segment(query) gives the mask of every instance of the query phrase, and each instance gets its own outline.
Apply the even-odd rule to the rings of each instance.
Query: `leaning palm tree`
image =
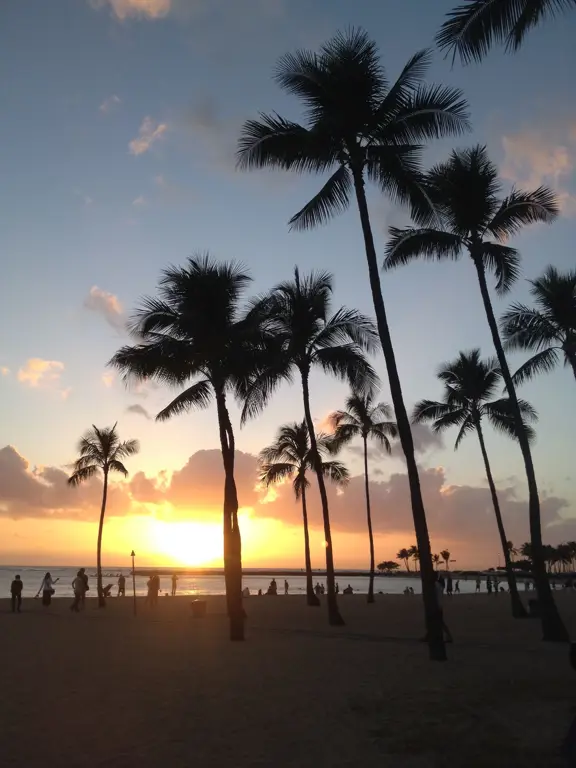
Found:
[[[356,392],[352,392],[345,402],[345,410],[335,412],[331,415],[330,419],[333,430],[333,440],[332,445],[337,449],[357,438],[361,438],[363,449],[365,491],[367,522],[369,540],[370,570],[368,595],[367,599],[368,603],[374,603],[375,555],[370,500],[368,460],[368,439],[376,441],[383,450],[390,454],[391,450],[390,438],[395,438],[398,434],[396,423],[391,420],[392,411],[388,404],[375,402],[375,392],[368,391],[363,394]]]
[[[231,640],[243,640],[245,614],[242,603],[241,539],[238,518],[238,499],[234,473],[235,437],[228,409],[228,396],[240,398],[264,348],[263,336],[253,315],[241,313],[240,302],[244,291],[251,279],[241,267],[235,264],[215,262],[205,255],[189,259],[185,267],[170,267],[163,272],[159,285],[159,298],[144,298],[134,316],[132,330],[138,344],[121,348],[113,357],[110,364],[122,371],[127,379],[145,380],[152,379],[179,388],[186,387],[156,417],[160,422],[195,408],[205,408],[215,399],[224,474],[224,565]]]
[[[451,556],[451,552],[445,549],[440,552],[440,555],[444,562],[445,562],[446,570],[449,570],[449,564]]]
[[[105,600],[102,579],[102,571],[101,558],[103,528],[107,502],[109,473],[114,472],[127,476],[128,472],[121,460],[139,453],[139,444],[136,439],[120,442],[115,423],[113,427],[101,428],[94,426],[83,435],[78,444],[79,457],[72,466],[73,472],[68,481],[69,486],[76,487],[102,472],[103,479],[103,488],[97,540],[97,585],[98,607],[105,607]]]
[[[318,368],[345,381],[361,392],[374,387],[378,380],[373,369],[364,356],[364,352],[372,352],[377,348],[378,337],[372,321],[357,311],[343,307],[331,315],[332,276],[327,273],[314,273],[302,278],[296,267],[293,280],[281,283],[255,305],[253,312],[261,317],[276,349],[269,365],[261,369],[246,397],[243,417],[256,414],[263,408],[276,387],[283,381],[292,381],[294,374],[298,376],[302,389],[305,420],[309,435],[311,454],[318,483],[322,508],[326,553],[327,583],[327,598],[329,621],[333,625],[344,624],[337,606],[335,587],[333,551],[328,501],[318,444],[311,409],[309,379],[311,369]]]
[[[576,7],[576,0],[466,0],[451,11],[436,37],[436,41],[439,47],[452,53],[454,58],[458,55],[464,65],[472,60],[481,61],[494,43],[499,44],[504,43],[507,51],[516,51],[523,43],[527,33],[546,19],[554,17],[560,12]]]
[[[539,598],[544,639],[565,642],[569,637],[556,606],[546,574],[543,556],[539,495],[528,436],[523,427],[522,414],[500,336],[490,297],[486,275],[487,271],[495,273],[497,294],[505,294],[518,277],[520,258],[516,250],[503,242],[529,224],[535,222],[551,222],[559,213],[553,193],[546,186],[530,192],[513,189],[508,196],[500,198],[501,187],[496,166],[489,160],[485,147],[477,146],[470,149],[453,151],[448,161],[437,165],[428,172],[423,183],[434,206],[438,222],[436,227],[391,228],[386,252],[385,267],[390,268],[405,264],[417,258],[436,260],[457,259],[464,253],[469,255],[475,268],[483,303],[502,376],[506,386],[528,481],[530,529],[533,548],[534,576]]]
[[[531,281],[531,294],[535,300],[536,308],[532,308],[520,303],[513,304],[502,317],[501,326],[506,348],[512,350],[520,349],[535,352],[533,356],[517,370],[513,377],[514,383],[518,385],[538,374],[551,371],[558,365],[562,357],[565,366],[570,366],[576,379],[576,270],[561,274],[554,266],[549,266],[541,277]]]
[[[413,212],[426,218],[430,213],[429,201],[419,182],[422,145],[432,139],[462,133],[469,128],[466,103],[460,91],[436,85],[425,85],[424,80],[430,61],[429,52],[419,52],[409,60],[395,82],[391,85],[380,62],[377,46],[362,30],[352,29],[334,37],[322,46],[319,52],[301,51],[281,57],[274,76],[280,86],[303,102],[307,126],[273,114],[261,114],[259,119],[245,122],[238,148],[239,167],[250,169],[270,167],[290,171],[320,174],[332,173],[321,189],[290,221],[291,228],[302,230],[316,227],[345,210],[354,197],[359,211],[377,326],[388,373],[392,402],[398,424],[399,437],[406,459],[415,529],[422,558],[423,595],[431,659],[446,659],[440,610],[437,601],[428,530],[409,419],[405,405],[380,280],[378,262],[366,195],[366,180],[373,182],[391,199],[412,204]]]
[[[431,421],[433,430],[439,433],[451,427],[460,427],[454,449],[459,447],[464,437],[470,432],[477,433],[496,519],[499,536],[505,563],[513,616],[517,618],[527,617],[526,612],[519,595],[515,578],[497,492],[485,444],[482,421],[486,420],[494,429],[517,439],[517,431],[509,398],[493,399],[501,387],[502,376],[496,360],[482,360],[478,348],[468,352],[461,352],[455,361],[442,364],[438,372],[438,378],[445,384],[442,402],[423,400],[416,404],[413,417],[415,422]],[[519,405],[524,422],[536,419],[536,414],[530,403],[520,400]],[[535,436],[532,430],[525,422],[523,428],[529,437]],[[446,553],[447,567],[450,553]]]
[[[260,481],[268,487],[286,479],[291,479],[296,500],[301,500],[303,520],[305,557],[307,603],[310,606],[320,606],[320,601],[314,592],[310,548],[306,492],[310,485],[306,475],[309,470],[314,470],[314,463],[306,421],[299,423],[288,424],[281,427],[274,442],[260,452],[259,458],[260,468]],[[349,482],[349,473],[343,462],[325,459],[326,454],[332,451],[331,438],[325,435],[317,434],[317,447],[321,457],[322,475],[341,487]]]
[[[405,564],[406,570],[409,574],[410,570],[409,564],[410,554],[408,548],[403,548],[399,550],[396,556],[399,559],[403,560]]]

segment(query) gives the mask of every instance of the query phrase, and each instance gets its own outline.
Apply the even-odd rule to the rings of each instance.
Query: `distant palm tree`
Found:
[[[399,559],[403,560],[405,564],[406,569],[409,574],[410,571],[409,562],[411,555],[407,548],[403,548],[399,550],[396,556]]]
[[[532,545],[530,542],[526,542],[518,549],[521,555],[528,560],[532,560]]]
[[[129,474],[121,460],[139,453],[139,444],[137,440],[132,440],[121,442],[116,431],[116,423],[113,427],[99,428],[93,425],[80,440],[78,444],[79,457],[72,466],[73,472],[67,481],[70,486],[75,487],[97,475],[101,472],[103,477],[103,489],[97,541],[97,584],[98,606],[105,607],[105,600],[102,579],[102,570],[101,557],[103,528],[107,502],[109,472],[117,472],[125,476]]]
[[[260,468],[260,481],[268,487],[286,479],[291,479],[296,499],[301,500],[304,532],[307,603],[311,606],[319,606],[320,602],[314,591],[310,551],[306,491],[310,484],[306,477],[307,470],[314,470],[314,462],[310,444],[308,429],[305,421],[298,423],[288,424],[281,427],[274,442],[260,452],[259,458]],[[320,434],[317,437],[317,445],[322,461],[322,470],[324,477],[341,486],[349,481],[349,473],[345,465],[338,461],[326,461],[324,457],[332,447],[330,437]]]
[[[397,570],[400,566],[394,561],[383,561],[376,566],[378,571],[389,574]]]
[[[446,566],[446,570],[449,570],[449,564],[451,556],[451,552],[445,549],[440,552],[440,555],[443,560],[444,561]]]
[[[436,570],[438,570],[438,567],[441,561],[441,556],[438,554],[433,554],[432,557],[433,562],[435,566]]]
[[[508,540],[506,543],[506,547],[508,551],[510,556],[510,560],[513,562],[515,557],[519,554],[518,548],[514,547],[514,546],[512,541]]]
[[[436,596],[428,530],[409,420],[406,409],[381,287],[377,253],[370,219],[365,187],[367,180],[375,182],[383,193],[400,202],[410,202],[414,209],[429,214],[428,200],[419,183],[422,145],[431,139],[460,134],[469,129],[467,106],[461,92],[451,88],[423,84],[430,61],[429,52],[418,52],[408,61],[397,80],[391,85],[380,62],[377,46],[363,30],[352,29],[345,33],[339,32],[317,52],[301,51],[284,56],[278,63],[275,78],[282,88],[302,101],[306,122],[305,126],[274,114],[262,114],[258,120],[249,120],[243,127],[238,147],[238,164],[245,169],[272,168],[303,173],[332,174],[321,189],[289,222],[294,229],[309,229],[324,223],[346,209],[355,197],[361,222],[373,302],[402,448],[406,458],[415,529],[422,557],[424,602],[431,658],[442,660],[446,658],[440,613]]]
[[[375,403],[375,394],[372,390],[363,394],[354,392],[347,398],[344,411],[339,411],[332,413],[330,419],[334,431],[332,444],[338,449],[356,438],[361,438],[363,446],[365,492],[367,521],[369,540],[370,568],[368,603],[374,603],[374,586],[375,560],[374,543],[370,502],[368,462],[368,439],[375,440],[389,455],[391,451],[390,438],[394,438],[398,435],[396,423],[391,420],[392,412],[388,403]]]
[[[266,404],[275,389],[284,381],[291,382],[295,374],[300,378],[306,426],[309,434],[311,454],[320,492],[326,546],[327,600],[330,625],[340,625],[344,623],[338,609],[335,589],[334,562],[328,501],[310,402],[309,380],[311,369],[319,369],[349,383],[358,392],[366,391],[376,386],[378,379],[371,365],[367,361],[363,353],[374,351],[378,344],[378,336],[371,320],[357,311],[342,307],[331,315],[332,277],[329,273],[315,273],[302,277],[296,267],[293,280],[281,283],[255,305],[253,313],[263,318],[267,332],[273,340],[275,354],[270,356],[270,363],[263,366],[246,395],[243,418],[258,413]]]
[[[456,360],[442,365],[437,375],[444,385],[443,401],[423,400],[416,404],[413,417],[415,422],[433,421],[432,429],[439,433],[450,427],[460,427],[454,449],[459,447],[462,440],[469,432],[476,432],[479,442],[495,514],[505,562],[513,615],[517,618],[527,615],[519,595],[512,565],[497,493],[486,449],[481,421],[485,419],[498,431],[516,438],[517,434],[515,422],[512,416],[509,398],[492,399],[501,386],[502,376],[496,360],[481,360],[479,349],[467,353],[461,352]],[[524,420],[535,420],[537,414],[526,401],[518,401]],[[533,433],[530,427],[524,424],[523,429],[532,438]],[[445,551],[446,561],[448,567],[450,553]]]
[[[257,316],[241,312],[240,301],[251,279],[241,267],[232,263],[217,263],[207,256],[189,258],[185,267],[170,267],[163,271],[159,286],[160,298],[145,298],[135,315],[132,330],[139,344],[121,348],[109,363],[124,373],[126,379],[145,380],[149,378],[180,388],[189,385],[157,415],[157,420],[162,421],[195,408],[206,408],[215,398],[219,436],[224,469],[224,502],[223,506],[224,540],[224,567],[231,640],[243,640],[245,616],[242,600],[242,577],[241,540],[238,518],[238,499],[234,473],[235,439],[227,402],[229,395],[241,400],[265,347]]]
[[[531,293],[535,300],[536,308],[532,309],[524,304],[514,303],[503,316],[501,322],[502,333],[506,341],[505,348],[512,350],[529,350],[537,353],[520,367],[513,377],[514,383],[518,385],[538,374],[552,371],[560,362],[562,357],[565,366],[570,366],[576,379],[576,270],[561,274],[554,266],[549,266],[541,277],[531,281]]]
[[[468,63],[473,60],[480,61],[488,52],[494,43],[499,44],[504,43],[507,51],[515,51],[521,46],[527,33],[547,18],[552,18],[560,12],[576,7],[576,0],[466,0],[449,13],[436,38],[439,48],[453,52],[453,57],[458,55],[463,63]]]
[[[420,555],[418,547],[416,545],[412,545],[408,550],[410,558],[414,560],[415,565],[415,569],[416,573],[419,570],[418,565],[420,561]]]
[[[453,151],[448,161],[437,165],[428,172],[423,183],[436,210],[437,220],[435,227],[391,228],[385,264],[389,268],[405,264],[417,258],[441,260],[458,258],[464,253],[468,254],[474,265],[484,307],[503,379],[505,383],[525,468],[528,486],[530,531],[533,547],[533,572],[540,605],[543,640],[568,642],[568,633],[557,609],[546,574],[543,553],[539,494],[528,436],[523,427],[522,414],[499,333],[486,278],[486,270],[495,273],[497,293],[505,294],[518,277],[520,261],[518,251],[502,242],[529,224],[537,221],[550,222],[558,215],[558,209],[554,195],[546,186],[531,192],[514,190],[502,200],[497,168],[488,158],[485,147],[477,146],[472,149]]]

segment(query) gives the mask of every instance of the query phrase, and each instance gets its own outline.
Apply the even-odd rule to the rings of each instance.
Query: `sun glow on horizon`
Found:
[[[218,565],[222,563],[223,547],[222,526],[218,524],[194,522],[167,522],[155,520],[151,524],[151,529],[149,535],[154,544],[155,555],[160,559],[169,560],[176,564],[184,566],[197,566]]]

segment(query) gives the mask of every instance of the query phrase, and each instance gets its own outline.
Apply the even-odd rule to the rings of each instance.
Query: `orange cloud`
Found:
[[[90,5],[97,9],[104,7],[109,6],[118,19],[123,20],[129,17],[143,17],[154,19],[165,17],[170,12],[172,5],[172,0],[90,0]]]
[[[156,123],[150,116],[146,116],[140,125],[138,137],[129,142],[129,150],[131,154],[137,156],[148,151],[155,142],[162,138],[168,127],[166,123]]]
[[[7,367],[4,366],[0,367],[0,374],[3,376],[8,376],[10,373],[10,369]]]
[[[102,374],[101,379],[101,380],[105,387],[110,388],[114,382],[115,378],[114,374],[106,372]]]
[[[93,286],[84,301],[84,308],[101,314],[112,327],[119,331],[126,331],[125,319],[122,305],[116,295],[101,289],[97,286]]]
[[[61,374],[65,367],[63,363],[58,361],[45,360],[40,358],[31,358],[26,363],[18,372],[17,377],[19,381],[32,387],[36,387],[53,384],[59,381]]]

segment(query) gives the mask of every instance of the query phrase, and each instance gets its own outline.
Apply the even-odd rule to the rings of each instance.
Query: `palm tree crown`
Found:
[[[492,399],[502,386],[502,377],[496,359],[481,360],[480,350],[476,349],[469,352],[461,352],[455,361],[443,364],[438,371],[438,378],[445,384],[442,402],[423,400],[417,403],[414,409],[413,418],[414,422],[433,421],[432,429],[439,433],[451,427],[460,427],[454,448],[458,448],[463,438],[470,432],[476,430],[482,418],[486,418],[496,430],[513,437],[517,436],[515,421],[511,410],[509,398]],[[527,421],[537,419],[536,413],[532,406],[524,400],[518,400],[523,417]],[[534,436],[534,430],[525,423],[524,428],[531,440]]]
[[[93,425],[80,440],[78,446],[79,457],[72,466],[73,472],[67,483],[72,486],[77,486],[95,476],[100,471],[106,474],[110,472],[117,472],[127,477],[128,472],[122,460],[139,452],[139,441],[132,439],[121,443],[115,426],[100,429]]]
[[[520,349],[536,352],[514,375],[514,384],[520,384],[540,373],[549,372],[559,364],[562,355],[566,366],[570,365],[576,378],[576,270],[561,274],[554,266],[549,266],[541,277],[531,281],[531,294],[535,301],[536,307],[532,308],[520,303],[514,303],[502,317],[501,326],[507,348],[513,350]]]
[[[453,9],[437,34],[436,41],[439,47],[453,53],[453,57],[459,56],[464,65],[473,60],[480,61],[488,52],[494,43],[504,43],[507,51],[519,49],[527,33],[545,19],[576,6],[576,0],[465,0],[462,4]]]
[[[354,188],[354,174],[366,175],[387,194],[399,202],[410,202],[417,208],[427,205],[418,184],[422,143],[441,136],[456,135],[468,130],[466,102],[459,90],[423,83],[430,61],[429,51],[420,51],[409,60],[395,83],[391,85],[380,63],[377,46],[361,28],[338,33],[322,46],[319,53],[303,50],[283,56],[277,64],[275,80],[284,90],[300,99],[304,106],[306,126],[273,114],[261,114],[259,119],[245,122],[238,146],[238,164],[245,169],[270,167],[299,172],[332,173],[323,187],[289,222],[295,229],[306,229],[324,223],[348,207]]]
[[[375,439],[389,454],[391,451],[390,438],[395,438],[398,434],[396,423],[391,420],[392,410],[388,404],[381,402],[376,404],[374,391],[369,391],[362,394],[353,391],[346,400],[345,410],[334,412],[331,416],[331,422],[334,428],[333,445],[338,448],[343,445],[358,437],[365,439]]]

